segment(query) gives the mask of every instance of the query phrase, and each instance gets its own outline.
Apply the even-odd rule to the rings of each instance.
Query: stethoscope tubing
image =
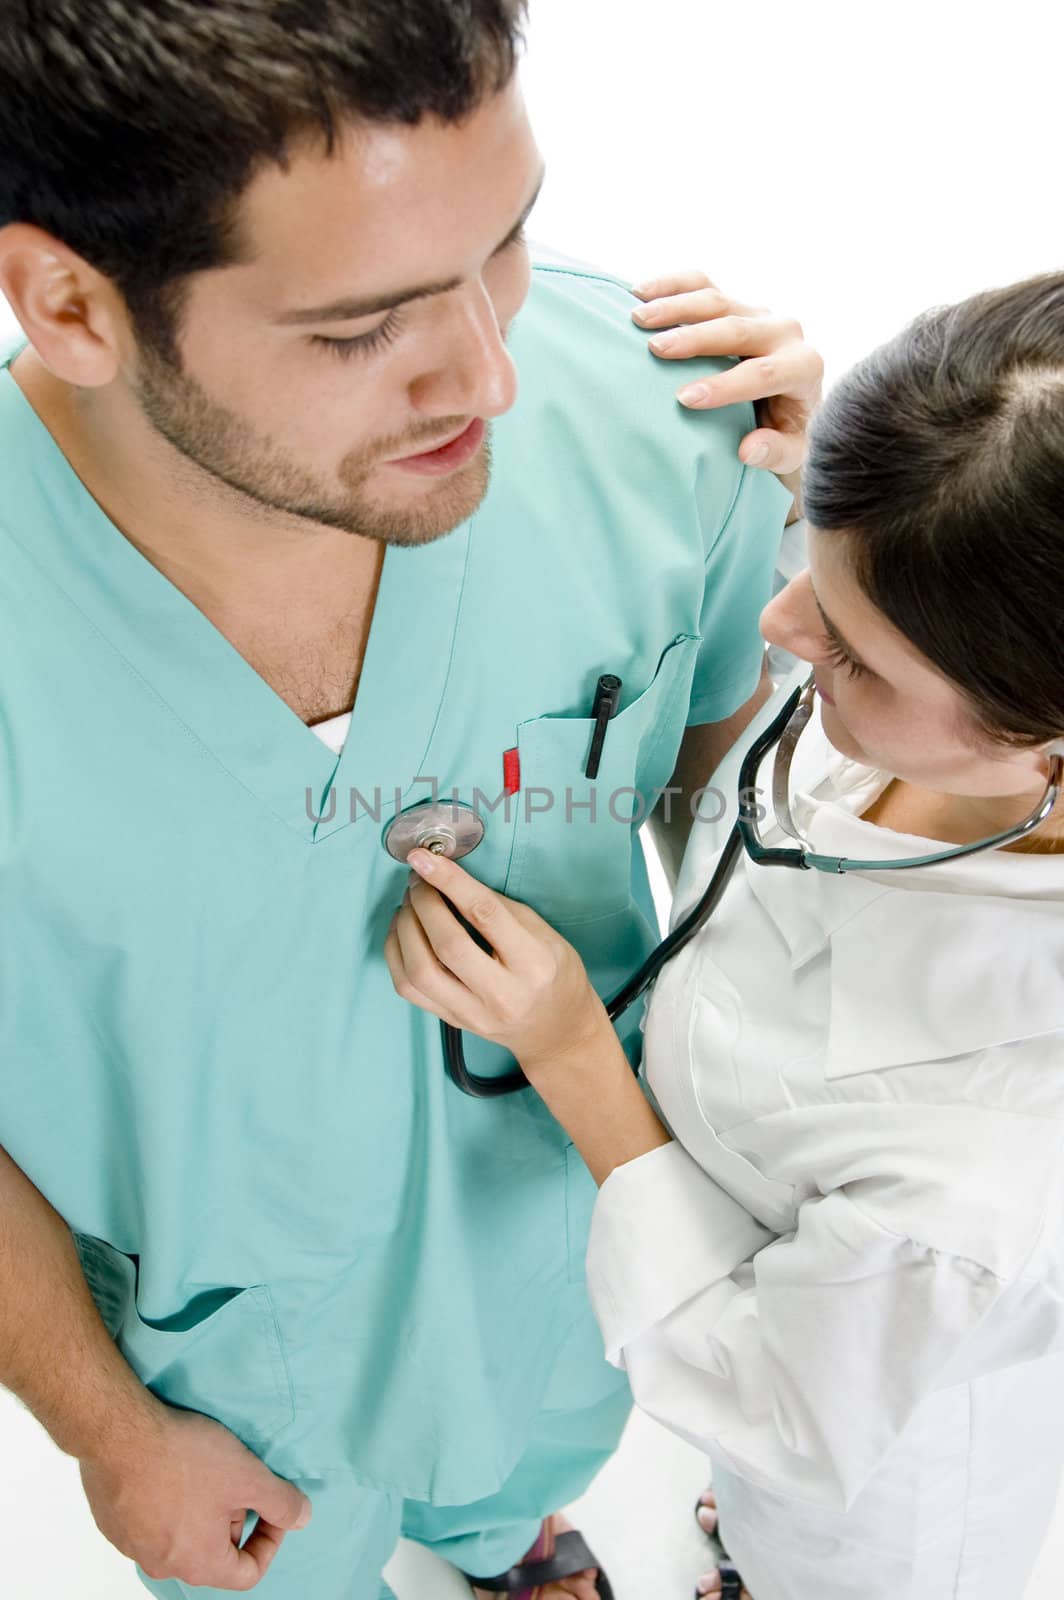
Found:
[[[693,910],[655,949],[638,970],[605,1006],[609,1020],[616,1023],[654,982],[667,962],[694,938],[715,912],[742,848],[741,835],[737,824],[729,836],[708,888]],[[531,1086],[520,1068],[496,1077],[480,1076],[469,1071],[465,1061],[462,1031],[447,1023],[440,1023],[445,1065],[449,1077],[462,1092],[474,1098],[488,1099],[522,1091]]]

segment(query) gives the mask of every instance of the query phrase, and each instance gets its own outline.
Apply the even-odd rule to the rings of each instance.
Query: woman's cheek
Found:
[[[895,772],[895,764],[911,741],[903,719],[899,720],[896,707],[889,704],[889,692],[881,681],[867,674],[854,677],[838,672],[831,687],[836,703],[834,707],[823,705],[822,714],[824,729],[830,741],[840,753],[863,764]]]
[[[838,752],[849,759],[864,762],[868,759],[863,747],[850,728],[839,705],[829,706],[826,702],[822,702],[822,723],[826,737]]]

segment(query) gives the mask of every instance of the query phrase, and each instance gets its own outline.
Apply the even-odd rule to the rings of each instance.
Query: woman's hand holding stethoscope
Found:
[[[511,1051],[534,1084],[537,1070],[580,1051],[581,1047],[612,1032],[606,1011],[576,950],[531,908],[506,897],[479,882],[453,860],[416,849],[407,860],[415,872],[385,940],[384,954],[396,991],[404,999],[455,1027],[478,1035]],[[492,947],[493,955],[481,948],[455,914],[455,910]]]

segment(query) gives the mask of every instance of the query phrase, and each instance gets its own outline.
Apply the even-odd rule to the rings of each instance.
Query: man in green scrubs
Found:
[[[531,273],[521,231],[542,171],[514,78],[517,0],[394,0],[394,4],[41,0],[0,35],[0,285],[23,326],[0,370],[0,1199],[0,1376],[76,1457],[97,1522],[164,1600],[257,1587],[268,1600],[377,1600],[381,1569],[402,1530],[476,1575],[505,1571],[533,1544],[543,1518],[580,1493],[615,1446],[630,1403],[623,1378],[604,1362],[581,1267],[594,1187],[571,1145],[533,1094],[474,1101],[445,1078],[436,1023],[395,996],[381,948],[408,874],[381,845],[387,821],[434,792],[497,801],[470,870],[562,927],[605,994],[637,966],[658,936],[635,825],[685,758],[702,772],[759,682],[757,626],[790,497],[775,479],[738,462],[749,406],[698,417],[676,408],[668,369],[650,360],[623,285],[559,263]],[[597,779],[584,776],[596,682],[607,672],[623,681]],[[470,1065],[487,1074],[505,1065],[470,1040]],[[621,1027],[636,1062],[637,1008]]]

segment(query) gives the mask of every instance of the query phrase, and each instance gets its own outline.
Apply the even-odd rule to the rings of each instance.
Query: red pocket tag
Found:
[[[504,771],[504,787],[506,795],[512,795],[518,793],[521,787],[520,762],[519,748],[514,748],[505,752],[503,757]]]

